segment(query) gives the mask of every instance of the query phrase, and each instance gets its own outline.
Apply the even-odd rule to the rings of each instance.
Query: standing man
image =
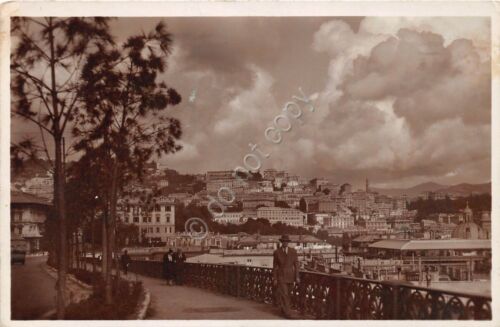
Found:
[[[183,278],[184,262],[186,261],[186,257],[184,253],[182,252],[181,248],[178,248],[176,253],[174,254],[175,270],[175,283],[178,285],[182,285]]]
[[[292,315],[290,305],[290,297],[294,282],[299,283],[300,281],[298,256],[296,250],[288,246],[291,240],[288,235],[284,235],[278,240],[282,243],[278,249],[274,251],[273,258],[273,284],[275,287],[278,305],[282,313],[286,318],[291,319]]]
[[[121,263],[124,274],[125,275],[127,275],[128,271],[128,267],[130,263],[131,259],[129,255],[127,250],[125,250],[121,257]]]
[[[164,254],[163,259],[163,274],[167,285],[171,285],[173,282],[174,268],[173,264],[174,265],[173,257],[174,253],[170,247],[169,251]]]

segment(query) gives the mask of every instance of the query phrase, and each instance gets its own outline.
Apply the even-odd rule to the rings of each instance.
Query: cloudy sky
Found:
[[[375,185],[390,187],[409,186],[428,181],[450,184],[465,182],[477,183],[490,181],[491,160],[490,27],[489,18],[379,18],[346,17],[264,18],[163,18],[174,38],[174,47],[167,72],[161,78],[183,95],[183,103],[170,109],[171,115],[179,118],[183,125],[182,151],[161,159],[161,163],[184,173],[233,168],[243,164],[243,157],[250,152],[249,143],[257,143],[262,151],[271,155],[261,163],[263,168],[275,168],[310,177],[328,177],[339,183],[348,181],[358,186],[367,176]],[[264,136],[264,132],[293,95],[299,95],[298,87],[315,99],[315,112],[308,112],[304,106],[301,126],[295,120],[280,144],[271,144]],[[119,41],[142,30],[149,31],[161,18],[120,18],[112,23],[113,32]]]

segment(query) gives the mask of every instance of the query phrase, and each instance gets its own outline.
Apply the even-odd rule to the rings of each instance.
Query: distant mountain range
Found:
[[[474,184],[464,183],[453,185],[444,185],[432,182],[427,182],[408,188],[376,188],[372,187],[371,189],[376,192],[386,195],[391,196],[395,196],[405,194],[410,198],[414,198],[418,196],[424,192],[431,192],[454,193],[461,194],[465,196],[475,192],[480,193],[487,193],[491,194],[491,182],[487,183],[479,184]]]

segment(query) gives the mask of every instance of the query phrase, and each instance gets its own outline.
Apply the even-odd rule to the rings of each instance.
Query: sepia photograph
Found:
[[[2,300],[11,316],[2,316],[2,322],[61,320],[492,320],[492,221],[497,213],[492,209],[492,19],[488,16],[337,15],[331,10],[319,15],[169,15],[167,11],[154,12],[155,17],[80,15],[75,10],[69,15],[12,15],[8,20],[10,35],[8,76],[9,108],[3,108],[2,126],[8,134],[10,159],[2,156],[4,167],[10,167],[3,189],[2,202],[11,214],[3,219],[2,251],[11,257],[2,256],[3,273]]]

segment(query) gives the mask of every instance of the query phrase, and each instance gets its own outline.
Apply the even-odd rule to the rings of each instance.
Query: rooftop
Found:
[[[491,249],[491,240],[476,240],[454,239],[450,239],[448,240],[382,240],[369,245],[370,248],[399,250],[403,251],[414,250],[444,250],[448,249],[455,250],[463,250],[486,249]]]
[[[11,194],[11,203],[14,204],[34,204],[48,206],[53,205],[46,200],[30,193],[23,192],[17,191],[12,191]]]
[[[239,244],[244,245],[256,244],[261,243],[279,243],[279,239],[282,235],[260,235],[252,235],[244,236],[240,239]],[[314,236],[305,234],[307,235],[289,235],[292,243],[323,243],[325,242],[319,239]]]

